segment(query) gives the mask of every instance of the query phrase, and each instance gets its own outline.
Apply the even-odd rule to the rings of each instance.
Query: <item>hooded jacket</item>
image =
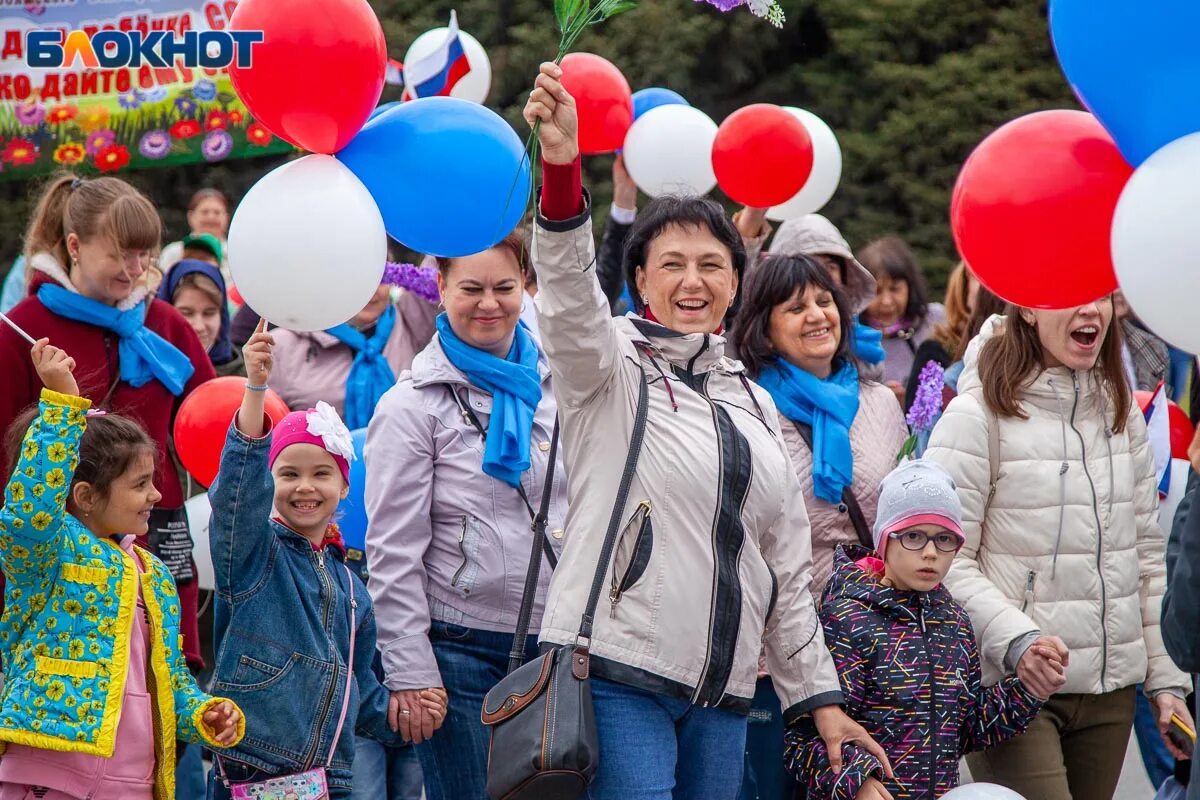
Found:
[[[203,261],[186,259],[177,262],[166,276],[159,288],[158,298],[173,305],[174,296],[183,278],[190,274],[202,275],[214,284],[220,293],[221,299],[219,303],[220,325],[216,340],[207,351],[216,371],[223,375],[234,374],[240,369],[245,369],[240,354],[234,347],[230,337],[230,318],[226,283],[223,275],[219,268]]]
[[[846,746],[842,773],[833,775],[825,745],[810,718],[804,720],[785,734],[785,762],[796,778],[807,785],[809,800],[853,800],[868,776],[881,781],[895,800],[935,800],[957,785],[959,757],[997,744],[1024,731],[1043,705],[1014,675],[991,687],[982,686],[980,663],[971,624],[965,612],[941,585],[930,592],[901,591],[882,584],[883,564],[865,548],[854,546],[837,550],[835,573],[827,588],[820,615],[827,644],[837,664],[849,716],[860,722],[888,754],[896,779],[887,779],[877,761],[858,746]]]
[[[1190,684],[1187,675],[1174,666],[1163,645],[1159,620],[1165,583],[1164,540],[1158,521],[1157,481],[1144,420],[1136,404],[1132,404],[1124,431],[1115,434],[1108,398],[1094,374],[1052,367],[1025,378],[1020,407],[1029,419],[999,417],[986,408],[977,364],[982,346],[998,333],[1004,317],[991,317],[967,350],[958,393],[934,429],[925,457],[940,462],[953,477],[963,504],[963,531],[967,540],[948,573],[945,584],[970,614],[978,638],[986,683],[993,683],[1012,669],[1031,633],[1061,636],[1071,652],[1064,693],[1104,694],[1144,681],[1148,695],[1170,688],[1185,693]],[[989,457],[990,438],[997,442],[999,453]],[[998,463],[993,486],[992,456]]]
[[[771,242],[770,255],[804,256],[826,255],[839,257],[844,263],[844,288],[854,314],[859,314],[868,307],[876,295],[876,281],[872,274],[854,256],[848,244],[837,227],[821,214],[809,214],[802,217],[783,222]]]
[[[50,312],[35,295],[44,283],[53,282],[75,292],[64,268],[49,254],[39,253],[32,258],[28,296],[9,313],[10,318],[35,338],[47,337],[76,360],[75,376],[81,395],[91,400],[96,407],[121,413],[138,421],[156,443],[158,452],[154,482],[161,494],[160,509],[181,509],[185,500],[183,487],[170,454],[169,444],[175,412],[186,397],[202,383],[215,377],[214,369],[197,336],[183,317],[165,301],[147,299],[145,325],[187,355],[195,370],[178,398],[156,379],[136,388],[119,379],[118,336],[94,325],[70,320]],[[0,325],[0,373],[4,380],[0,398],[0,431],[6,431],[23,409],[37,402],[42,385],[30,359],[28,343],[7,326]],[[179,585],[184,651],[190,664],[203,665],[197,622],[198,586],[195,580]],[[146,289],[137,287],[120,308],[131,308],[146,298]],[[138,544],[147,547],[147,537],[139,537]]]
[[[486,432],[490,426],[493,397],[473,384],[450,362],[436,335],[379,403],[369,427],[365,453],[367,481],[365,499],[368,514],[367,553],[379,629],[379,643],[387,688],[395,690],[445,686],[428,635],[431,617],[458,624],[465,614],[471,627],[513,633],[520,610],[532,536],[529,511],[515,488],[481,472],[485,440],[462,413],[459,401],[471,409]],[[540,364],[543,396],[535,414],[530,452],[531,466],[521,479],[533,509],[541,505],[556,410],[548,366],[543,358]],[[546,531],[556,551],[561,551],[567,502],[566,477],[560,445]],[[544,556],[529,629],[538,630],[551,570]]]
[[[638,317],[613,318],[593,270],[595,258],[589,213],[561,222],[539,218],[533,243],[540,288],[536,303],[559,406],[569,497],[565,550],[551,581],[541,639],[548,643],[574,642],[621,480],[641,384],[648,382],[649,410],[640,459],[625,508],[618,510],[621,526],[613,560],[608,564],[590,646],[592,672],[601,677],[707,707],[719,706],[746,713],[754,696],[759,650],[765,644],[767,663],[789,719],[841,699],[833,662],[825,648],[809,588],[811,576],[810,534],[801,491],[779,429],[778,415],[768,394],[745,378],[741,364],[725,356],[725,338],[715,334],[680,334]]]

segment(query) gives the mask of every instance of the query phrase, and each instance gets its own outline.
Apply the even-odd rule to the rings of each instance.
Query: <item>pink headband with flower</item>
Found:
[[[284,417],[274,430],[269,455],[269,468],[273,466],[280,453],[289,446],[297,444],[311,444],[326,450],[337,464],[345,481],[349,485],[350,462],[356,458],[353,442],[350,432],[333,407],[323,401],[319,401],[315,409],[293,412]]]

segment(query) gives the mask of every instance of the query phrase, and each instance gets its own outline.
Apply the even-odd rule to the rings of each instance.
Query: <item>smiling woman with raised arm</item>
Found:
[[[1005,785],[1027,797],[1048,800],[1110,800],[1117,786],[1133,720],[1135,684],[1143,682],[1164,736],[1172,713],[1191,724],[1184,696],[1191,682],[1166,655],[1158,623],[1165,584],[1164,541],[1158,522],[1157,481],[1143,417],[1131,397],[1122,363],[1120,330],[1113,325],[1113,301],[1108,297],[1072,309],[1038,310],[1009,306],[1007,317],[993,316],[967,350],[958,393],[933,431],[925,458],[940,462],[952,476],[962,501],[964,543],[944,582],[970,615],[977,636],[986,685],[1014,671],[1031,691],[1044,697],[1060,689],[1023,735],[968,758],[974,779]],[[1065,673],[1038,662],[1031,647],[1042,636],[1071,651]]]
[[[839,765],[843,745],[853,742],[884,759],[883,750],[841,711],[842,691],[809,594],[812,551],[803,495],[779,430],[777,413],[769,395],[746,378],[741,364],[726,356],[721,323],[735,299],[746,260],[741,238],[718,204],[702,198],[659,198],[640,215],[627,242],[625,265],[638,313],[614,320],[593,273],[594,249],[587,198],[581,186],[575,102],[560,83],[561,68],[544,63],[523,115],[530,124],[538,123],[546,176],[534,240],[540,326],[558,397],[569,488],[566,547],[550,586],[541,641],[560,644],[576,642],[611,515],[621,519],[611,562],[603,566],[603,591],[587,642],[601,762],[588,796],[600,800],[691,798],[730,800],[738,795],[747,722],[762,645],[789,719],[810,713]],[[644,385],[648,396],[637,466],[629,480],[621,479]],[[629,488],[623,508],[613,509],[622,482]]]

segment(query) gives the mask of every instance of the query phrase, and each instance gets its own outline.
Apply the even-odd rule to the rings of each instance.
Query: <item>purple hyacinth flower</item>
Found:
[[[201,146],[201,152],[206,161],[213,162],[222,160],[230,154],[233,148],[233,139],[227,131],[219,129],[209,132],[205,137]]]
[[[45,106],[41,103],[36,101],[31,101],[18,104],[13,109],[18,121],[22,126],[31,127],[35,127],[39,125],[44,121],[46,114]]]
[[[918,384],[913,403],[906,417],[906,421],[914,432],[927,432],[931,430],[942,410],[944,378],[944,368],[935,361],[930,361],[922,370],[918,379]]]
[[[437,270],[433,268],[423,268],[407,263],[396,263],[390,262],[386,264],[382,283],[398,286],[431,303],[437,303],[440,298],[437,288],[436,278]]]
[[[697,2],[703,2],[716,8],[723,12],[728,12],[744,4],[746,0],[694,0]]]
[[[171,137],[166,131],[159,129],[146,132],[141,138],[138,145],[139,151],[145,157],[156,160],[165,157],[171,150]]]

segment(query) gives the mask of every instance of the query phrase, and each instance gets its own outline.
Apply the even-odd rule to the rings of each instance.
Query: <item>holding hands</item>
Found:
[[[241,715],[237,707],[231,702],[226,700],[205,711],[202,716],[203,723],[212,733],[217,742],[222,746],[229,747],[236,743],[238,728]]]
[[[430,739],[443,723],[447,712],[448,699],[445,690],[439,686],[434,688],[393,691],[389,700],[388,719],[390,727],[401,735],[406,741],[417,744]]]
[[[1055,636],[1042,636],[1035,640],[1021,658],[1017,666],[1017,675],[1028,690],[1039,698],[1048,699],[1066,683],[1065,671],[1069,663],[1069,650],[1062,640]]]
[[[73,374],[76,365],[75,361],[62,350],[49,344],[49,339],[43,338],[38,340],[31,350],[33,364],[44,386],[52,391],[67,395],[78,396],[79,390]]]

